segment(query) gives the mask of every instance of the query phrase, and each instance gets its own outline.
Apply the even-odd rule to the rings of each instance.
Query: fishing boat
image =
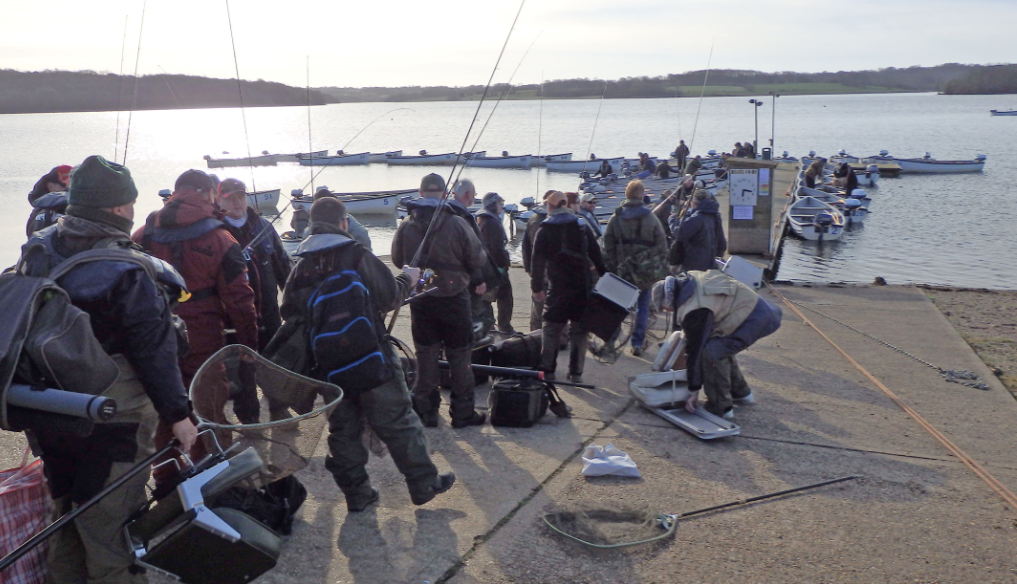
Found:
[[[840,238],[844,229],[844,217],[835,207],[810,196],[804,196],[792,203],[788,211],[788,223],[796,235],[810,241],[832,241]]]
[[[531,160],[531,166],[536,167],[545,167],[548,162],[558,162],[571,161],[572,157],[572,153],[564,153],[566,154],[546,155],[535,157]]]
[[[829,158],[829,163],[833,164],[838,165],[842,163],[856,163],[860,162],[859,157],[853,156],[848,154],[845,150],[840,149],[837,154]]]
[[[277,163],[277,155],[267,154],[260,156],[237,158],[223,158],[217,159],[207,155],[203,156],[208,168],[236,167],[245,166],[275,166]]]
[[[398,150],[396,151],[391,151],[383,153],[371,153],[369,156],[369,163],[385,163],[389,157],[402,155],[402,150]]]
[[[848,223],[853,224],[862,223],[871,212],[868,208],[871,200],[862,189],[855,189],[851,196],[847,197],[841,192],[829,192],[802,186],[799,192],[799,197],[809,196],[832,206],[842,213]]]
[[[555,161],[546,163],[546,167],[548,171],[563,172],[571,172],[578,173],[583,171],[587,171],[592,173],[597,172],[600,167],[602,162],[606,160],[611,166],[613,172],[617,173],[620,172],[624,157],[616,157],[618,158],[572,161]]]
[[[529,168],[532,160],[532,155],[524,155],[520,156],[513,156],[491,157],[484,156],[480,157],[472,157],[464,163],[467,167],[488,168]]]
[[[395,190],[362,192],[336,192],[332,194],[344,203],[348,212],[354,214],[393,214],[401,199],[409,195],[418,195],[418,189]],[[294,195],[294,208],[303,207],[309,208],[313,198],[306,195]]]
[[[393,156],[385,158],[388,165],[447,165],[454,164],[457,159],[457,153],[447,153],[434,155],[426,154],[415,156]]]
[[[297,162],[302,158],[324,158],[328,157],[328,150],[322,150],[318,151],[305,153],[279,154],[275,155],[277,162]]]
[[[870,157],[864,161],[871,163],[893,162],[900,166],[900,173],[923,174],[932,174],[982,172],[987,158],[984,154],[977,155],[974,160],[935,160],[927,151],[922,158],[909,158],[903,159],[890,156],[887,150],[882,150],[879,156]]]
[[[258,191],[247,193],[248,203],[249,206],[260,212],[262,209],[277,210],[280,197],[280,189]]]
[[[990,115],[995,116],[1017,116],[1017,110],[1009,110],[1003,111],[992,109],[994,110],[990,110]]]
[[[369,151],[356,154],[342,154],[330,157],[314,158],[300,158],[299,163],[303,166],[327,166],[368,164],[370,155]]]

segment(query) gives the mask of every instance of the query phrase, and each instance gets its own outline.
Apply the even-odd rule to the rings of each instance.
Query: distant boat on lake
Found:
[[[990,115],[995,116],[1017,116],[1017,110],[1012,110],[1001,111],[993,109],[994,110],[990,110]]]

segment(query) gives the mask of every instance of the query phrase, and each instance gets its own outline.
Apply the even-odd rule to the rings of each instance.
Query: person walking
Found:
[[[545,201],[549,214],[537,230],[531,261],[531,289],[533,300],[544,304],[542,346],[540,370],[545,373],[545,378],[554,379],[559,341],[567,325],[570,342],[569,381],[581,383],[587,344],[587,335],[580,322],[585,311],[593,284],[593,271],[602,276],[606,271],[600,249],[593,232],[568,206],[568,200],[565,194],[555,191]]]
[[[645,188],[641,181],[633,180],[626,187],[626,200],[613,214],[606,227],[604,234],[605,263],[608,270],[639,288],[636,321],[631,340],[632,354],[639,357],[643,354],[649,311],[650,292],[653,284],[667,275],[667,256],[668,252],[666,234],[658,219],[643,202]]]
[[[362,439],[365,422],[386,445],[393,461],[404,477],[413,503],[421,506],[451,488],[455,480],[454,473],[439,474],[430,457],[420,420],[415,413],[400,361],[385,333],[383,315],[399,307],[419,277],[419,269],[403,266],[403,272],[396,276],[373,254],[354,240],[347,230],[349,223],[345,205],[337,199],[326,197],[314,202],[309,212],[311,234],[302,241],[295,254],[299,259],[285,285],[282,310],[287,319],[301,318],[311,330],[322,331],[333,321],[347,319],[372,321],[355,332],[360,336],[372,336],[373,346],[362,351],[380,350],[378,367],[350,365],[346,373],[318,371],[318,377],[338,384],[344,388],[344,397],[329,416],[328,454],[324,464],[345,496],[348,513],[361,512],[379,499],[379,491],[372,486],[366,468],[369,456]],[[358,281],[367,291],[366,314],[344,316],[327,310],[327,300],[316,301],[314,306],[324,306],[320,312],[309,308],[312,300],[326,298],[320,294],[323,282],[348,276],[339,286]],[[344,357],[348,360],[358,360],[362,355],[351,350]],[[339,307],[351,311],[355,303],[346,300]],[[362,338],[348,346],[358,346],[366,342]],[[342,336],[343,331],[328,334]]]
[[[497,318],[497,326],[500,332],[507,334],[516,333],[511,323],[514,304],[511,282],[508,276],[508,271],[511,267],[511,259],[507,249],[508,239],[503,222],[505,202],[499,194],[494,192],[488,192],[484,197],[482,202],[483,208],[476,216],[476,220],[481,236],[481,240],[484,245],[488,255],[495,267],[499,270],[501,277],[495,299],[498,305]]]
[[[487,416],[475,411],[474,378],[470,368],[470,359],[474,341],[469,292],[483,294],[487,287],[481,282],[472,281],[487,260],[483,247],[470,225],[450,211],[444,199],[445,180],[437,174],[429,174],[421,180],[420,190],[421,198],[407,202],[408,217],[397,228],[392,245],[392,262],[397,267],[410,264],[415,257],[419,259],[418,267],[435,271],[435,291],[410,303],[411,330],[416,352],[418,370],[413,391],[414,407],[425,427],[437,427],[440,401],[438,361],[443,348],[450,367],[452,389],[451,394],[450,416],[454,428],[483,424]]]
[[[83,504],[155,451],[153,438],[157,422],[164,423],[185,453],[197,438],[177,360],[177,337],[171,318],[172,301],[164,282],[155,282],[141,265],[123,261],[98,260],[81,264],[57,280],[74,305],[88,314],[93,334],[120,369],[120,377],[103,395],[115,399],[119,408],[114,418],[97,422],[86,438],[49,430],[32,431],[33,448],[41,452],[56,519]],[[91,249],[135,250],[139,259],[162,263],[141,253],[129,238],[138,191],[127,168],[98,156],[88,156],[70,175],[68,212],[57,224],[35,233],[25,246],[17,271],[28,276],[46,276],[61,263]],[[128,549],[121,529],[131,514],[146,502],[148,473],[143,471],[48,539],[47,582],[58,584],[87,582],[108,584],[143,583],[147,579],[131,572],[134,560]],[[171,298],[179,297],[182,281],[178,279]],[[167,265],[157,272],[178,277]]]

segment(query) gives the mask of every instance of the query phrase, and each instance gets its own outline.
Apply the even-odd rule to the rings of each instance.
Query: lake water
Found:
[[[1017,256],[1015,183],[1017,176],[1017,118],[989,117],[988,110],[1013,108],[1014,96],[941,96],[930,94],[787,96],[776,99],[775,151],[800,156],[811,150],[829,156],[842,148],[861,157],[886,149],[900,157],[922,156],[927,150],[938,159],[970,159],[979,153],[989,156],[984,172],[970,175],[908,176],[884,180],[872,192],[872,213],[863,227],[824,247],[788,239],[778,277],[786,280],[824,282],[870,282],[879,275],[892,284],[921,283],[1017,290],[1017,270],[1008,263]],[[345,148],[346,153],[403,149],[404,154],[458,152],[477,106],[476,102],[337,104],[312,108],[309,145],[307,108],[264,108],[241,110],[187,110],[136,112],[131,120],[127,162],[141,193],[136,209],[139,220],[162,204],[156,192],[172,186],[177,175],[189,168],[206,168],[202,155],[239,157],[251,154]],[[475,147],[474,140],[494,103],[485,103],[465,149],[524,154],[573,152],[577,160],[592,152],[600,156],[667,155],[683,137],[696,153],[730,149],[735,141],[753,140],[754,110],[745,97],[695,99],[583,100],[501,102]],[[117,113],[0,115],[0,205],[0,265],[11,265],[17,258],[30,208],[25,197],[39,176],[58,164],[76,164],[89,154],[123,157],[128,116]],[[432,171],[448,176],[450,167],[391,167],[384,165],[312,168],[283,162],[275,167],[215,169],[219,177],[234,176],[259,189],[307,187],[316,172],[314,183],[340,191],[416,188],[422,175]],[[576,176],[542,170],[468,169],[461,176],[473,179],[481,193],[494,190],[512,202],[551,188],[576,190]],[[377,253],[388,253],[395,219],[361,217],[371,230]],[[759,108],[759,148],[770,139],[772,99]],[[288,229],[288,216],[283,216],[279,231]]]

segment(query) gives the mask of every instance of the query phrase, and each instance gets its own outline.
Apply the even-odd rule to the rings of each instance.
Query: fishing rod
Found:
[[[257,192],[253,169],[253,163],[251,156],[249,137],[246,121],[246,115],[243,102],[242,87],[239,71],[238,62],[235,46],[234,36],[229,5],[229,0],[224,0],[228,21],[237,82],[240,106],[247,150],[252,189],[253,191]],[[255,198],[255,205],[258,209],[258,202]]]
[[[541,82],[539,90],[539,96],[540,100],[539,103],[538,126],[538,146],[537,150],[538,156],[538,160],[540,160],[542,144],[541,142],[542,138],[542,110],[543,98],[544,76],[544,72],[542,69],[541,76]],[[536,190],[538,197],[540,193],[540,174],[538,170],[536,181]]]
[[[396,108],[385,113],[380,115],[365,126],[359,131],[345,144],[343,146],[340,150],[345,150],[361,133],[367,129],[376,122],[386,116],[394,112],[402,110],[406,110],[414,112],[416,111],[412,109],[405,107],[399,107],[401,108]]]
[[[129,16],[125,16],[125,22],[122,43],[122,49],[120,65],[120,72],[118,78],[119,83],[118,88],[117,113],[116,121],[115,142],[115,150],[113,160],[116,161],[118,157],[119,143],[119,128],[121,109],[122,92],[123,72],[123,67],[126,44],[126,38]]]
[[[311,112],[310,82],[309,73],[309,54],[306,57],[306,76],[307,80],[306,87],[307,109],[308,141],[308,156],[313,157],[312,135]],[[310,184],[313,192],[313,186],[315,175],[313,165],[309,164],[309,172],[311,176]]]
[[[592,144],[594,139],[596,128],[599,122],[599,118],[606,93],[608,85],[608,81],[605,81],[605,84],[599,104],[592,131],[591,132],[591,136],[586,156],[586,160],[590,158],[590,154],[592,150]]]
[[[459,163],[468,140],[480,111],[482,105],[487,95],[508,44],[525,4],[527,0],[521,0],[519,8],[512,23],[490,76],[462,143],[449,175],[449,181],[455,173],[456,167]],[[424,248],[428,242],[428,238],[436,222],[433,214],[427,228],[411,262],[410,266],[417,267]],[[449,195],[447,187],[441,198],[438,211],[444,206]],[[445,214],[435,213],[441,219]],[[450,184],[446,180],[446,185]]]
[[[165,69],[160,66],[162,65],[156,65],[164,74],[167,87],[177,107],[181,107],[181,101],[183,101],[183,105],[186,106],[186,100],[178,99],[176,92],[174,90],[172,82],[171,82],[169,73]]]
[[[138,89],[138,68],[140,60],[141,43],[142,39],[144,23],[145,13],[147,5],[147,0],[143,1],[143,7],[139,32],[139,40],[136,55],[136,59],[134,75],[134,83],[131,110],[130,110],[127,128],[127,134],[125,138],[125,150],[122,164],[126,166],[131,126],[133,114],[136,105]]]

